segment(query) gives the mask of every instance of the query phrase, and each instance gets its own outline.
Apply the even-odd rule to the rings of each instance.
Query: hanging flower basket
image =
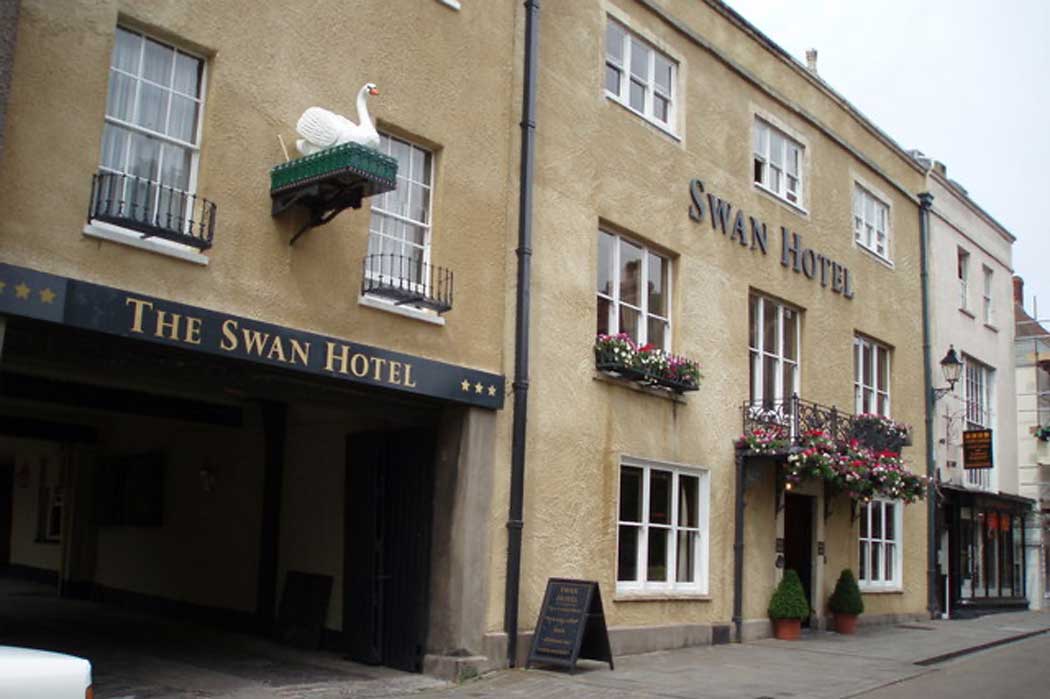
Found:
[[[903,446],[911,444],[910,426],[876,414],[862,414],[854,417],[851,426],[851,436],[862,444],[876,451],[890,451],[899,452]]]
[[[739,437],[735,443],[736,447],[756,454],[787,455],[781,466],[786,483],[796,485],[807,479],[824,481],[834,493],[844,493],[855,500],[866,500],[879,496],[910,503],[925,498],[929,483],[929,478],[910,471],[898,452],[886,450],[875,450],[855,439],[834,439],[824,430],[810,430],[799,435],[794,445],[784,427],[773,425],[753,429]]]
[[[664,387],[678,393],[698,390],[702,378],[699,363],[689,359],[668,353],[651,345],[638,346],[626,333],[614,335],[598,334],[594,347],[596,369],[619,377],[646,385]]]
[[[1050,423],[1037,428],[1035,432],[1035,435],[1038,440],[1045,442],[1050,442]]]

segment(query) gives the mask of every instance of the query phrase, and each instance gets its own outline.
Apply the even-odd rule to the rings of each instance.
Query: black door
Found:
[[[787,493],[785,497],[784,534],[785,545],[784,549],[785,569],[794,569],[800,578],[807,601],[812,602],[813,510],[813,497]],[[808,625],[808,618],[802,620],[803,625]]]
[[[434,435],[427,429],[350,434],[347,438],[346,493],[345,499],[343,628],[350,659],[415,672],[421,672],[427,628]]]

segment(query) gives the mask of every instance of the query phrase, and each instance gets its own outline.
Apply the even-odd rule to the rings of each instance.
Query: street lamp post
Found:
[[[933,420],[933,412],[938,401],[953,390],[961,376],[963,365],[952,344],[940,362],[943,376],[948,385],[947,387],[934,387],[929,380],[927,403],[927,474],[930,479],[930,486],[928,494],[928,521],[929,533],[928,540],[930,565],[928,578],[930,607],[931,616],[936,613],[940,602],[936,595],[937,579],[935,574],[936,548],[938,540],[937,531],[937,495],[936,480],[937,476],[935,443],[932,432]]]

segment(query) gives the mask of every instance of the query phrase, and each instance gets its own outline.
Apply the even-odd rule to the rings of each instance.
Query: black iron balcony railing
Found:
[[[144,237],[157,237],[205,250],[212,246],[217,206],[207,199],[133,175],[101,172],[93,176],[92,189],[87,221],[100,221],[142,233]]]
[[[785,431],[785,436],[795,442],[803,435],[814,430],[824,431],[832,439],[847,441],[853,437],[853,416],[831,407],[800,399],[796,393],[792,397],[776,400],[759,400],[747,401],[742,405],[743,427],[745,435],[760,427],[782,427]]]
[[[418,258],[392,254],[372,254],[363,259],[362,293],[390,299],[401,305],[409,305],[433,310],[440,314],[451,309],[453,300],[453,274],[451,270],[427,264]]]

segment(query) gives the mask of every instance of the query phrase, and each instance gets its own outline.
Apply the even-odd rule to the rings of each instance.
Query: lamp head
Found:
[[[954,389],[955,384],[959,381],[962,372],[963,364],[956,352],[953,345],[950,345],[949,349],[945,356],[940,363],[945,380],[949,383],[949,390]]]

